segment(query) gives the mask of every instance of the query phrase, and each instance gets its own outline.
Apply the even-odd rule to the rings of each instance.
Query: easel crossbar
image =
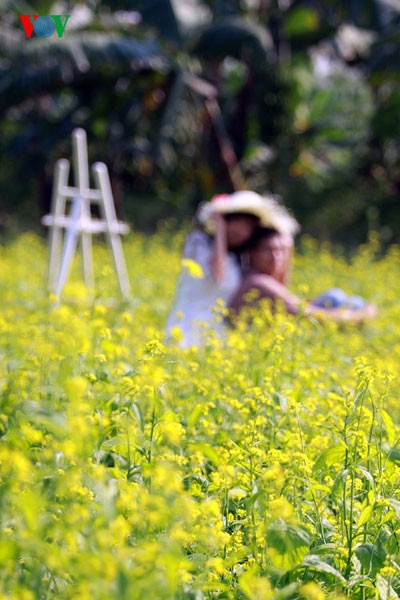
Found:
[[[90,220],[82,218],[76,222],[76,227],[78,231],[90,233],[103,233],[108,232],[118,234],[128,234],[130,229],[127,224],[120,222],[116,222],[109,224],[107,222],[97,219],[92,219]],[[68,229],[71,225],[75,224],[74,220],[69,217],[62,215],[56,217],[50,214],[44,216],[41,221],[43,225],[51,227],[56,227]]]

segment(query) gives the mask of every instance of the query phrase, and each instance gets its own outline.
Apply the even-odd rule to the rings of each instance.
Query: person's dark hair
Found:
[[[245,218],[249,220],[250,221],[254,222],[255,225],[258,225],[260,221],[259,217],[250,213],[242,212],[232,212],[234,213],[229,213],[223,214],[223,216],[227,222],[235,219],[236,218]]]
[[[231,221],[237,218],[245,218],[250,221],[255,225],[256,229],[259,227],[260,220],[257,216],[250,213],[244,212],[234,212],[232,213],[222,214],[226,221]],[[242,245],[231,250],[231,251],[236,257],[240,263],[240,258],[242,253],[247,249],[247,242]]]
[[[267,227],[257,227],[252,236],[246,245],[246,250],[257,247],[261,242],[277,235],[279,235],[279,233],[276,229]]]

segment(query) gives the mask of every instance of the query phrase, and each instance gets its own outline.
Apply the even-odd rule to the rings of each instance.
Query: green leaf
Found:
[[[284,25],[285,33],[291,36],[301,35],[316,31],[319,26],[319,20],[317,12],[309,8],[304,7],[300,7],[291,11],[286,18]]]
[[[346,581],[342,574],[330,564],[322,560],[319,556],[315,555],[308,555],[302,560],[301,566],[321,573],[325,573],[333,576],[337,579],[344,583]]]
[[[0,560],[3,564],[3,561],[15,560],[18,554],[18,547],[16,543],[12,540],[3,538],[0,547]]]
[[[398,437],[395,426],[392,419],[388,413],[384,410],[381,411],[381,412],[383,423],[384,423],[388,438],[389,443],[391,446],[395,445],[396,441]]]
[[[389,444],[386,443],[382,445],[382,449],[387,455],[389,460],[394,461],[392,462],[398,463],[400,460],[400,449],[396,447],[391,448]]]
[[[384,566],[386,557],[386,553],[381,545],[375,544],[366,543],[360,545],[355,548],[355,553],[361,564],[364,573],[368,573],[369,575],[373,575],[377,572]]]
[[[359,466],[357,468],[360,474],[361,475],[373,486],[375,485],[375,481],[373,476],[372,475],[366,468]]]
[[[132,403],[131,408],[132,412],[135,417],[138,424],[142,432],[144,431],[145,426],[145,422],[141,409],[139,405],[135,403]]]
[[[329,448],[322,453],[318,458],[314,465],[313,470],[315,472],[327,467],[329,467],[336,463],[342,463],[345,457],[346,447],[344,443],[340,443],[336,445]]]
[[[155,29],[158,33],[158,35],[178,45],[181,43],[181,36],[176,14],[174,10],[173,3],[169,0],[138,0],[135,4],[135,8],[139,11],[144,24],[152,29]]]
[[[242,60],[245,55],[247,62],[250,55],[253,60],[247,64],[252,64],[252,68],[259,69],[267,66],[270,61],[273,54],[273,42],[271,36],[266,28],[238,17],[228,17],[217,21],[206,27],[193,42],[192,49],[193,54],[205,60],[219,60],[224,57],[229,56]]]
[[[311,541],[310,533],[304,528],[295,525],[289,524],[282,519],[279,519],[270,525],[267,532],[267,551],[273,565],[279,569],[288,570],[299,564],[307,554]]]
[[[364,385],[356,395],[354,403],[354,408],[357,409],[364,404],[364,401],[366,397],[367,393],[367,389]]]
[[[283,393],[275,392],[273,396],[273,399],[275,403],[279,405],[283,413],[287,411],[288,402],[287,395],[286,397]]]
[[[24,518],[27,528],[32,532],[37,533],[39,526],[39,522],[38,515],[41,513],[42,509],[41,501],[38,495],[34,491],[30,490],[26,490],[24,493],[19,496],[19,508]]]
[[[312,548],[314,555],[322,555],[326,554],[333,555],[336,549],[336,544],[334,543],[328,543],[324,544],[321,544]]]
[[[196,444],[196,450],[202,453],[204,457],[205,457],[217,467],[221,464],[221,460],[217,452],[212,446],[205,443],[200,443]]]
[[[161,72],[170,60],[164,55],[156,40],[127,38],[126,36],[93,31],[85,33],[84,37],[76,33],[65,34],[60,40],[56,35],[46,40],[46,44],[37,43],[17,45],[13,59],[13,68],[7,76],[2,78],[0,89],[0,111],[17,104],[28,98],[40,93],[66,90],[67,86],[74,89],[82,85],[83,72],[90,79],[92,85],[99,86],[102,80],[104,85],[104,69],[107,64],[111,85],[123,69],[136,70],[147,68],[153,71]],[[64,76],[68,71],[68,85]],[[104,124],[99,123],[98,127],[102,128]]]
[[[195,405],[194,409],[189,414],[187,419],[187,423],[188,427],[193,427],[197,424],[198,420],[203,413],[204,409],[203,405],[199,403]]]
[[[362,526],[368,522],[372,514],[373,510],[373,505],[367,505],[361,512],[357,525],[357,527],[361,527]]]
[[[293,598],[295,593],[299,590],[300,584],[296,582],[293,582],[283,588],[278,590],[274,590],[273,599],[276,600],[289,600]]]
[[[396,513],[396,517],[400,519],[400,501],[393,498],[389,498],[388,501],[388,502],[391,507],[395,512]]]
[[[53,11],[53,5],[55,4],[54,0],[34,0],[32,3],[33,8],[31,9],[33,10],[38,14],[42,15],[49,14],[52,9]]]
[[[378,591],[379,599],[382,600],[394,600],[399,598],[398,595],[385,578],[378,574],[376,580],[376,587]]]

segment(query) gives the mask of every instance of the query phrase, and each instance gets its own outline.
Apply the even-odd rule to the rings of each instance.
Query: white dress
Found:
[[[239,288],[241,281],[241,271],[238,261],[233,253],[228,253],[224,275],[221,282],[216,282],[211,272],[210,265],[212,253],[212,239],[200,230],[195,230],[188,235],[183,252],[183,258],[193,260],[201,266],[204,274],[202,278],[191,277],[189,270],[183,269],[179,278],[173,306],[166,324],[167,338],[171,337],[172,328],[179,327],[182,333],[183,338],[180,343],[182,348],[201,345],[207,327],[213,329],[220,338],[223,333],[224,327],[223,323],[216,320],[213,308],[220,299],[227,306]]]

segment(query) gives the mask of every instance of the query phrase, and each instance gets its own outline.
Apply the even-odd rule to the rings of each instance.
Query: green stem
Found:
[[[352,468],[351,473],[351,478],[350,501],[349,523],[348,532],[348,554],[345,575],[347,579],[349,578],[351,569],[351,562],[353,551],[353,521],[354,499],[354,472]]]

